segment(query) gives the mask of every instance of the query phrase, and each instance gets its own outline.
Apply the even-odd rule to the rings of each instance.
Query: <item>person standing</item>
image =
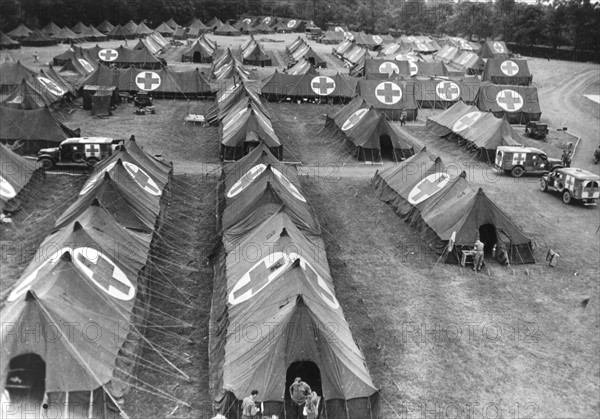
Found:
[[[256,406],[255,399],[258,394],[258,390],[252,390],[250,396],[243,399],[242,406],[242,419],[255,419],[259,413],[259,409]]]
[[[307,398],[311,393],[311,389],[309,385],[301,380],[301,377],[296,377],[289,390],[292,401],[292,406],[294,410],[292,418],[295,419],[302,419],[304,416],[303,411]]]
[[[306,398],[306,405],[307,419],[317,419],[318,411],[318,406],[319,398],[316,392],[312,391],[310,395]]]
[[[564,167],[568,168],[569,166],[570,168],[571,158],[571,152],[567,149],[566,148],[563,152],[561,159]]]
[[[39,63],[39,56],[37,51],[35,51],[33,56],[34,58],[34,63]]]
[[[484,262],[484,243],[483,243],[478,239],[477,238],[474,245],[474,249],[476,253],[474,260],[474,265],[473,270],[480,271],[482,266]]]

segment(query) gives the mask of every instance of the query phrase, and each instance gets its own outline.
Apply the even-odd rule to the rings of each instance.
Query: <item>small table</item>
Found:
[[[463,268],[466,264],[473,264],[474,266],[475,261],[475,257],[477,253],[475,250],[462,250],[462,255],[460,264]]]
[[[196,124],[194,123],[199,123],[203,125],[206,123],[206,118],[202,115],[192,114],[188,114],[184,119],[184,124],[191,123]]]

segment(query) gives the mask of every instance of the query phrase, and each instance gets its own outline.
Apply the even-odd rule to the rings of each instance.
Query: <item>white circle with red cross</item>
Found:
[[[503,73],[508,76],[512,76],[516,75],[519,71],[519,67],[518,64],[511,60],[507,60],[502,62],[500,68],[502,72]]]
[[[87,193],[96,183],[100,178],[104,176],[105,173],[111,170],[116,164],[116,162],[112,162],[103,168],[98,172],[90,177],[80,192],[79,195],[83,195]]]
[[[460,41],[459,39],[459,44],[461,49],[466,50],[473,50],[472,46],[466,42],[467,41],[461,39]]]
[[[419,69],[418,66],[415,61],[408,61],[410,74],[412,76],[418,74]]]
[[[424,43],[420,42],[416,42],[416,47],[421,51],[428,51],[428,49],[426,45]]]
[[[477,111],[473,111],[475,112],[470,112],[464,115],[454,123],[452,130],[455,132],[459,132],[464,130],[472,126],[484,113]]]
[[[287,23],[287,27],[289,28],[293,28],[295,25],[296,27],[297,21],[293,19],[291,20]]]
[[[237,181],[234,184],[227,193],[227,198],[232,198],[240,193],[254,181],[260,174],[266,170],[267,166],[264,164],[258,164],[249,170]]]
[[[455,83],[451,81],[443,81],[438,83],[436,87],[436,93],[442,100],[449,101],[453,101],[457,100],[460,96],[460,87]]]
[[[426,200],[434,195],[442,189],[450,181],[450,176],[445,173],[433,173],[421,180],[410,192],[408,198],[409,203],[416,205]]]
[[[346,120],[342,126],[342,131],[347,131],[351,129],[356,126],[368,111],[367,107],[362,109],[360,109],[355,112]]]
[[[123,162],[123,166],[132,178],[143,190],[152,195],[156,196],[160,196],[162,192],[156,183],[143,169],[132,163],[128,162]]]
[[[269,17],[265,17],[263,20],[264,23],[269,24],[271,20],[271,18]]]
[[[119,56],[118,52],[114,49],[103,49],[98,52],[98,56],[101,60],[109,62],[115,61],[118,57]]]
[[[381,82],[375,89],[375,95],[378,100],[382,103],[388,105],[392,105],[397,103],[401,100],[402,96],[402,91],[400,87],[396,83],[390,82]]]
[[[286,176],[277,169],[272,167],[271,170],[283,185],[294,197],[303,202],[306,202],[306,200],[300,192],[296,187],[296,186],[292,184]]]
[[[38,76],[37,78],[44,86],[48,91],[57,96],[61,96],[65,93],[63,89],[56,83],[54,81],[47,78],[46,77]]]
[[[128,301],[133,299],[136,291],[135,288],[127,276],[113,261],[101,252],[94,248],[86,247],[78,247],[71,250],[69,247],[64,247],[50,255],[32,272],[25,277],[11,293],[8,298],[8,301],[14,301],[30,289],[32,284],[38,279],[38,275],[47,265],[55,265],[66,252],[72,252],[72,262],[76,270],[78,271],[102,291],[112,297],[124,301]]]
[[[399,74],[400,71],[398,66],[395,63],[387,61],[379,65],[379,73],[384,74],[388,74],[386,75],[390,76],[395,73]]]
[[[417,42],[417,40],[414,36],[410,36],[405,39],[409,42]]]
[[[93,66],[86,61],[86,60],[82,58],[78,58],[78,61],[87,72],[93,72],[94,70]]]
[[[503,45],[499,42],[494,42],[493,45],[493,49],[498,53],[504,53],[505,51],[505,49]]]
[[[354,40],[354,36],[353,34],[349,32],[346,32],[345,31],[344,36],[346,39],[351,41]]]
[[[0,197],[6,199],[10,199],[15,197],[17,193],[13,186],[2,176],[0,174]]]
[[[311,88],[315,93],[319,95],[324,96],[330,95],[334,91],[336,86],[335,82],[332,78],[324,76],[317,76],[312,79],[310,83]]]
[[[161,82],[161,78],[156,72],[148,71],[144,71],[139,73],[135,78],[135,82],[138,88],[145,91],[151,91],[155,90],[160,86]]]
[[[316,271],[310,263],[304,258],[296,253],[292,252],[288,254],[280,251],[276,251],[266,256],[255,264],[237,281],[228,297],[228,302],[232,305],[237,305],[252,298],[263,290],[270,284],[277,280],[296,260],[299,260],[299,265],[305,275],[306,280],[318,295],[333,309],[339,309],[339,303],[333,292],[325,280]]]
[[[377,44],[379,45],[380,44],[384,41],[383,40],[380,36],[376,35],[373,35],[373,41]]]
[[[522,96],[517,92],[510,89],[500,90],[496,96],[496,101],[499,106],[503,109],[507,111],[512,112],[520,110],[523,106],[524,102]]]
[[[338,26],[334,28],[334,31],[337,32],[344,32],[344,29],[341,27]]]
[[[249,24],[251,23],[251,19],[247,18],[243,20],[244,23]]]

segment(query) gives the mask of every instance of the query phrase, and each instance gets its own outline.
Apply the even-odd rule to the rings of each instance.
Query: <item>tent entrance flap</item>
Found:
[[[382,134],[379,138],[380,147],[381,151],[381,159],[385,161],[396,161],[394,147],[390,136],[386,134]]]
[[[497,233],[496,228],[493,224],[485,224],[480,226],[478,230],[479,232],[479,237],[480,241],[484,243],[484,251],[486,255],[490,255],[494,246],[498,241],[498,237]]]
[[[28,411],[38,411],[43,401],[45,392],[46,364],[39,355],[31,353],[15,356],[10,360],[8,373],[5,388],[9,392],[10,401],[20,406],[28,406]]]
[[[296,404],[292,402],[289,390],[296,377],[299,377],[311,387],[311,390],[316,392],[319,396],[323,395],[321,376],[320,370],[316,363],[309,361],[298,361],[290,364],[287,370],[286,375],[285,400],[286,412],[286,418],[297,418]]]

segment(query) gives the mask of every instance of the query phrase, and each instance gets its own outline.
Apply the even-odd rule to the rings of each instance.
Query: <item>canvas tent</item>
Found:
[[[2,106],[13,108],[26,110],[37,109],[52,105],[60,100],[66,92],[58,85],[46,77],[40,76],[47,84],[45,84],[36,77],[32,77],[26,80],[22,80],[21,84],[15,87],[13,91],[5,97],[0,100]]]
[[[36,173],[37,167],[36,163],[30,159],[26,159],[12,151],[11,149],[0,143],[0,211],[7,209],[16,210],[19,206],[19,194],[26,186]]]
[[[107,34],[114,29],[115,26],[106,20],[105,20],[95,27],[100,32],[104,34]]]
[[[415,81],[405,80],[386,81],[380,80],[360,80],[358,83],[358,89],[359,95],[365,99],[375,109],[380,110],[386,114],[392,120],[399,120],[403,111],[407,112],[407,120],[414,120],[417,118],[418,108],[414,95]]]
[[[47,46],[54,45],[58,42],[57,40],[47,36],[38,29],[36,29],[31,32],[31,34],[26,38],[20,41],[23,46]]]
[[[494,84],[509,85],[516,85],[529,86],[532,81],[532,76],[529,70],[528,65],[526,60],[513,59],[509,60],[492,58],[488,58],[483,71],[482,81],[488,81]]]
[[[260,402],[265,416],[292,417],[288,389],[294,376],[301,376],[322,396],[321,417],[348,419],[352,418],[371,419],[378,417],[379,393],[372,381],[362,353],[355,343],[335,293],[322,240],[314,231],[315,221],[306,203],[295,168],[279,164],[264,146],[256,149],[238,162],[223,167],[225,202],[224,221],[241,220],[236,223],[227,222],[228,228],[222,232],[222,240],[213,257],[215,272],[213,299],[211,307],[211,324],[209,369],[210,391],[218,411],[230,418],[238,418],[242,399],[253,389],[260,391],[256,401]],[[261,325],[267,319],[277,326],[267,339],[235,341],[231,325],[251,321]],[[238,281],[247,275],[269,275],[269,267],[279,270],[267,286],[245,293]],[[244,258],[236,260],[235,249],[246,248],[251,242],[263,256],[255,261]],[[336,322],[336,340],[325,338],[326,322]],[[297,337],[293,345],[288,344],[293,335]]]
[[[214,30],[214,34],[216,35],[229,36],[240,36],[241,32],[237,29],[233,28],[230,24],[224,24]]]
[[[536,86],[527,86],[497,85],[486,82],[482,82],[480,86],[476,101],[478,108],[482,111],[492,111],[496,117],[500,118],[506,116],[510,124],[525,124],[530,121],[539,121],[541,117],[541,110]]]
[[[474,106],[467,105],[462,102],[459,102],[445,111],[428,117],[426,125],[429,130],[439,137],[452,137],[459,138],[459,143],[463,142],[469,150],[477,153],[480,159],[491,163],[495,160],[496,147],[504,145],[512,146],[519,145],[519,136],[513,129],[505,118],[498,118],[489,112],[481,112]]]
[[[479,57],[487,59],[492,58],[507,60],[510,56],[510,52],[507,47],[504,41],[486,41],[479,50],[478,53]]]
[[[35,71],[25,66],[19,61],[15,62],[6,62],[0,65],[0,93],[6,93],[11,91],[20,84],[23,79],[27,80],[37,74]]]
[[[160,25],[155,28],[155,31],[159,33],[164,36],[172,36],[175,31],[175,28],[170,27],[167,23],[163,22]]]
[[[441,108],[446,109],[459,101],[462,101],[469,104],[474,104],[480,83],[479,79],[475,77],[473,78],[447,79],[448,78],[415,79],[415,88],[414,93],[415,99],[419,108]]]
[[[8,32],[7,35],[16,40],[21,40],[27,38],[32,32],[32,30],[28,28],[25,24],[22,23],[14,29]]]
[[[159,167],[157,163],[148,163],[150,157],[136,158],[132,151],[137,146],[131,141],[126,144],[127,150],[116,154],[93,174],[81,191],[79,197],[64,213],[41,245],[38,252],[8,296],[1,313],[3,318],[20,328],[29,329],[53,323],[53,335],[43,334],[23,339],[2,329],[2,355],[0,359],[0,391],[6,391],[18,406],[39,411],[43,400],[52,409],[68,410],[70,417],[118,418],[121,411],[122,398],[135,381],[134,370],[139,356],[149,305],[149,288],[150,272],[146,264],[149,258],[153,234],[161,229],[161,211],[167,204],[161,198],[168,188],[153,175]],[[150,231],[128,229],[127,215],[139,214],[139,209],[148,210]],[[85,329],[92,320],[98,335],[90,340]],[[114,252],[116,248],[125,243],[135,248],[135,252]],[[146,185],[135,178],[140,172],[148,176]],[[162,168],[162,177],[169,179],[171,168]],[[14,382],[25,383],[31,389],[25,390]],[[114,328],[114,324],[127,324],[127,327]]]
[[[241,53],[242,63],[246,65],[261,66],[261,67],[268,66],[272,66],[272,59],[266,52],[260,43],[259,43],[251,36],[249,41],[241,46]]]
[[[207,63],[213,62],[215,51],[206,41],[206,39],[202,36],[196,40],[186,49],[182,52],[181,58],[182,62]]]
[[[165,22],[170,28],[175,29],[179,26],[173,19],[174,18],[168,18],[170,19]]]
[[[281,100],[289,98],[293,100],[302,100],[307,99],[315,101],[330,103],[342,103],[347,102],[356,96],[356,88],[358,80],[354,78],[344,76],[338,73],[334,76],[324,76],[307,73],[300,75],[288,75],[277,71],[265,79],[262,84],[262,93],[270,100]]]
[[[381,161],[385,158],[394,161],[404,160],[414,154],[414,146],[387,118],[384,113],[374,110],[363,98],[357,97],[348,104],[334,114],[327,116],[326,125],[334,125],[353,143],[357,159],[363,161]]]
[[[503,246],[507,251],[512,264],[535,263],[532,246],[532,240],[484,193],[482,189],[471,186],[467,180],[465,172],[455,178],[451,178],[440,158],[432,159],[423,148],[418,154],[399,164],[377,172],[373,178],[372,184],[381,200],[389,204],[398,215],[418,231],[423,239],[435,252],[444,256],[447,263],[458,263],[461,259],[461,251],[465,249],[470,250],[478,237],[483,243],[485,252],[490,254],[494,245]]]
[[[0,31],[0,50],[3,49],[13,49],[20,48],[20,43],[12,39],[3,32]]]
[[[113,65],[120,68],[126,68],[133,67],[141,69],[160,69],[166,65],[166,61],[162,59],[155,57],[149,49],[144,45],[139,47],[139,49],[130,49],[121,45],[117,49],[108,48],[100,50],[97,55],[100,62],[106,65]]]

